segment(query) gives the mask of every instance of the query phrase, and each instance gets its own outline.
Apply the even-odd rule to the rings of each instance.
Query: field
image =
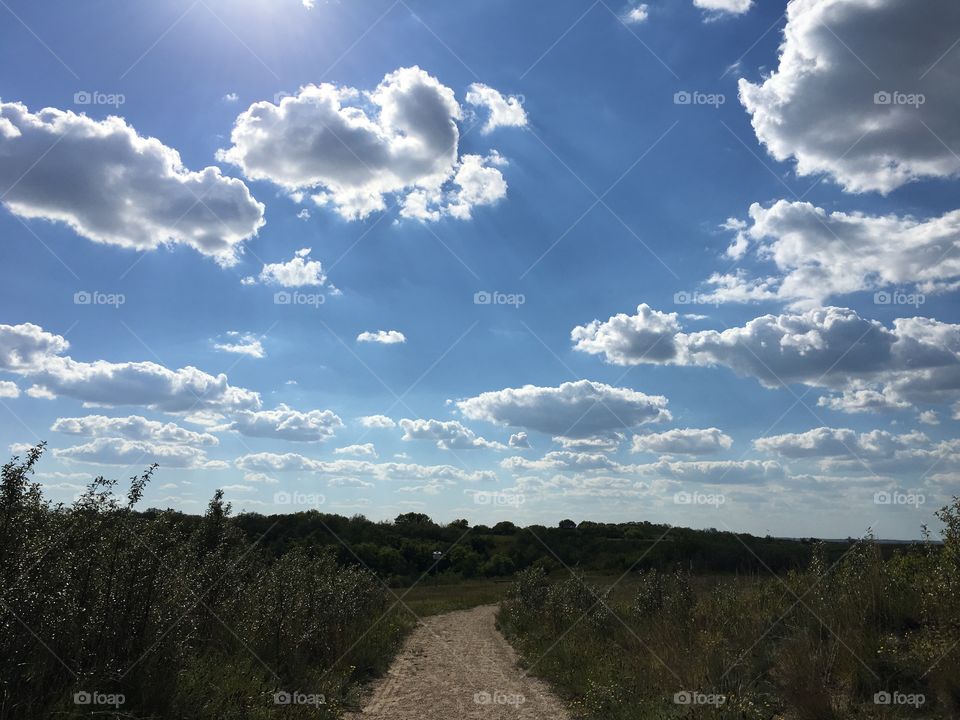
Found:
[[[652,553],[636,552],[663,529],[645,524],[540,527],[437,525],[424,515],[406,514],[389,523],[311,513],[286,516],[234,515],[218,490],[202,516],[136,508],[154,469],[133,478],[126,489],[99,477],[72,506],[52,505],[30,478],[43,447],[3,466],[0,488],[0,720],[98,716],[190,719],[338,718],[364,704],[366,684],[385,673],[410,637],[437,653],[420,656],[407,647],[400,667],[437,679],[422,692],[450,690],[438,664],[452,663],[463,672],[453,680],[459,703],[491,688],[471,688],[471,667],[482,664],[488,678],[510,674],[514,688],[528,688],[531,674],[550,682],[573,717],[596,720],[717,717],[750,720],[829,720],[833,718],[956,717],[960,704],[960,503],[943,509],[944,541],[892,548],[872,541],[824,544],[669,528],[677,539]],[[449,616],[416,630],[419,619],[473,609],[462,626]],[[493,625],[495,605],[499,629],[520,655],[520,665]],[[456,652],[430,630],[446,627]],[[397,693],[396,681],[380,693]]]

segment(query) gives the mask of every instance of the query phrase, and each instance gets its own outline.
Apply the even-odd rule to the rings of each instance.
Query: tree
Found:
[[[559,528],[565,530],[571,530],[576,529],[577,525],[573,520],[565,519],[559,522]]]

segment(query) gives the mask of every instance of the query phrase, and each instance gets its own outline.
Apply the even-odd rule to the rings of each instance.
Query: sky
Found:
[[[156,3],[3,0],[0,4],[0,443],[13,455],[42,440],[49,444],[35,475],[49,498],[69,504],[95,475],[124,479],[160,463],[142,505],[200,513],[217,487],[240,510],[273,514],[312,509],[384,520],[412,510],[446,522],[650,521],[785,536],[916,538],[960,487],[960,312],[960,210],[956,206],[960,157],[960,5],[931,0],[920,14],[909,0],[692,0],[439,3],[414,0],[172,0]]]

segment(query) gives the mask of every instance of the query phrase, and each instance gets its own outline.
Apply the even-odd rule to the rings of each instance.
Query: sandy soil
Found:
[[[348,714],[346,718],[357,720],[455,720],[479,718],[486,720],[569,720],[570,716],[558,698],[538,679],[523,676],[523,671],[516,666],[517,654],[496,629],[494,619],[497,606],[483,606],[471,610],[454,612],[427,618],[414,630],[386,676],[375,683],[361,713]]]

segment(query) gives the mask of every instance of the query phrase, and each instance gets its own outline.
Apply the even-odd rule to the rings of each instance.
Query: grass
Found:
[[[424,617],[459,610],[464,610],[483,605],[496,604],[504,599],[512,584],[510,580],[464,580],[456,582],[429,583],[425,581],[408,590],[396,590],[397,595],[403,598],[403,602],[419,617]]]
[[[817,551],[808,567],[779,576],[697,577],[678,571],[633,573],[612,589],[610,576],[555,578],[536,568],[520,573],[498,616],[498,624],[518,650],[528,671],[551,681],[579,717],[594,720],[664,720],[668,718],[721,718],[734,720],[838,720],[894,718],[956,718],[960,711],[960,594],[960,499],[940,513],[945,525],[943,546],[930,543],[924,552],[885,557],[874,541],[857,542],[835,565]],[[876,703],[886,692],[896,699],[893,704]]]

